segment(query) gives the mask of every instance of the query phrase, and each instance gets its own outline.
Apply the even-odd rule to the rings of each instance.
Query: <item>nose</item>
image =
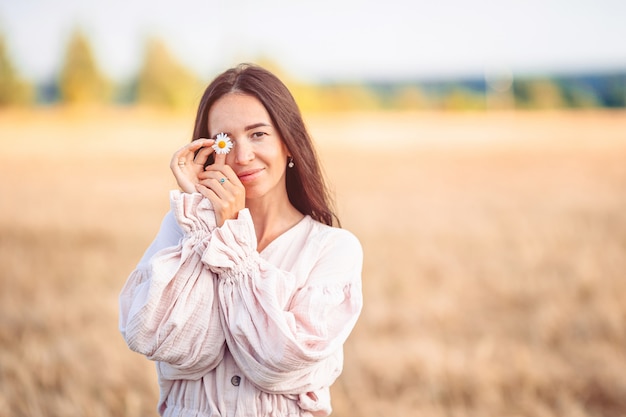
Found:
[[[246,138],[242,138],[236,140],[235,144],[232,150],[234,154],[235,158],[235,163],[241,165],[245,165],[254,159],[254,152],[251,142]]]

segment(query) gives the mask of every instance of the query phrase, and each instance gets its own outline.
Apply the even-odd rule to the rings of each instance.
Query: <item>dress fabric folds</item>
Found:
[[[248,209],[240,210],[239,217],[217,228],[210,201],[201,195],[171,191],[170,196],[171,209],[163,220],[160,231],[127,281],[120,295],[120,331],[131,349],[155,361],[160,387],[159,413],[164,416],[328,416],[331,411],[329,388],[341,372],[343,364],[343,345],[353,328],[362,308],[361,272],[362,264],[362,249],[356,237],[347,231],[322,224],[307,216],[268,245],[261,253],[257,252],[254,226]]]

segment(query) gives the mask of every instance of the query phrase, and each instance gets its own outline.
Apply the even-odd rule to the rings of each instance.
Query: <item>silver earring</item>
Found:
[[[288,160],[288,166],[289,168],[293,168],[295,165],[295,164],[292,157],[290,156]]]

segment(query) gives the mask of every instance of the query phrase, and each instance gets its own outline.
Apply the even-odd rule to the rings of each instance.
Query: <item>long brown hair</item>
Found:
[[[220,98],[229,93],[237,92],[256,97],[265,107],[293,159],[294,167],[286,169],[286,184],[288,197],[292,205],[301,212],[324,224],[340,226],[340,222],[333,210],[333,202],[324,180],[316,152],[303,120],[299,109],[292,95],[285,85],[272,73],[258,66],[250,64],[241,64],[236,67],[227,70],[215,78],[206,89],[199,104],[192,140],[209,137],[208,115],[213,104]]]

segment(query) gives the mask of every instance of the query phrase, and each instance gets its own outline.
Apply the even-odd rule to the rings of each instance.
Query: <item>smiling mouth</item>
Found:
[[[238,178],[243,182],[251,181],[258,177],[262,171],[262,169],[254,169],[256,170],[251,170],[242,172],[238,174]]]

